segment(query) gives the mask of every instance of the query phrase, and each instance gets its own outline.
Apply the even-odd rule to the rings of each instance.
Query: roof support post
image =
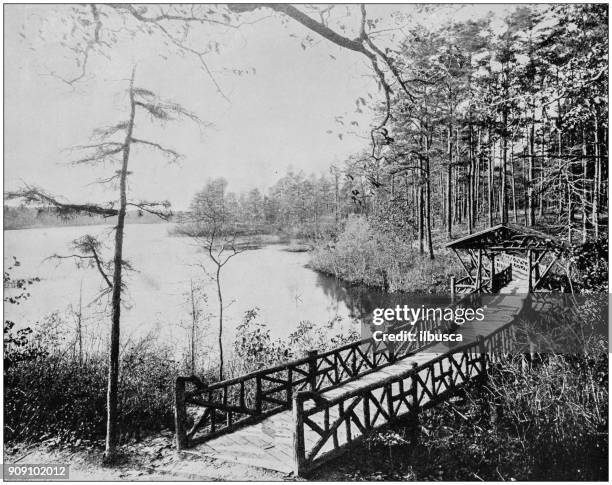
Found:
[[[541,253],[538,257],[538,252],[534,250],[533,252],[534,254],[535,262],[533,268],[533,286],[535,289],[535,282],[537,282],[540,278],[540,261],[542,260],[545,253]]]
[[[528,288],[528,293],[531,293],[533,288],[532,281],[532,266],[533,268],[532,261],[533,257],[531,249],[528,249],[527,254],[527,266]]]
[[[490,275],[491,273],[490,282],[490,293],[494,293],[498,290],[495,286],[495,253],[491,252],[489,256],[490,260]]]
[[[482,255],[483,251],[482,248],[478,248],[477,273],[477,278],[476,285],[477,291],[481,291],[482,283]]]
[[[547,275],[559,258],[559,253],[555,252],[552,259],[544,271],[536,281],[533,286],[534,290],[538,288],[538,287]]]
[[[470,278],[471,283],[472,282],[474,281],[474,277],[472,275],[470,271],[465,264],[455,248],[452,248],[454,253],[465,270],[467,274]]]

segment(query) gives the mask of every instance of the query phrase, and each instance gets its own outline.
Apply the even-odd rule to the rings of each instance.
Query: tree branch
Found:
[[[80,213],[84,213],[94,215],[101,215],[105,217],[110,217],[118,215],[118,210],[114,209],[112,202],[108,208],[93,204],[76,204],[61,202],[54,197],[46,193],[41,189],[34,187],[30,187],[26,186],[23,190],[5,193],[6,200],[15,200],[19,199],[23,200],[25,204],[39,204],[56,209],[59,215],[64,216],[68,216]]]
[[[180,154],[174,150],[169,148],[166,148],[157,143],[145,140],[134,138],[133,137],[129,140],[133,143],[146,145],[157,149],[167,155],[171,158],[171,162],[175,162],[182,157]]]
[[[158,217],[163,220],[167,221],[171,218],[173,214],[170,208],[170,201],[156,202],[143,202],[128,202],[127,205],[130,206],[135,207],[142,211],[149,213]]]

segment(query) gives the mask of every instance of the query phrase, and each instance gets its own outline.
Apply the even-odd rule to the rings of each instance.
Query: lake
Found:
[[[284,338],[294,331],[300,321],[309,321],[317,325],[325,325],[337,319],[330,333],[348,333],[351,328],[360,331],[360,322],[368,318],[373,308],[382,304],[387,296],[377,291],[346,286],[334,278],[323,275],[307,268],[308,253],[288,251],[289,246],[281,244],[271,244],[236,255],[222,270],[222,286],[225,306],[224,333],[226,342],[231,342],[246,310],[257,307],[260,311],[260,320],[266,323],[273,338]],[[124,256],[135,269],[127,275],[126,307],[122,311],[122,341],[129,339],[135,341],[149,334],[158,336],[166,342],[180,345],[185,340],[190,320],[191,304],[188,297],[191,279],[208,295],[208,302],[202,310],[210,315],[210,343],[216,342],[216,317],[218,310],[215,285],[198,264],[203,263],[208,270],[212,269],[205,254],[190,239],[169,235],[173,224],[133,224],[127,226],[125,232]],[[5,270],[15,256],[22,264],[13,271],[13,277],[41,277],[41,282],[31,285],[31,298],[21,305],[5,305],[5,318],[16,321],[18,326],[31,325],[53,312],[64,313],[71,323],[77,320],[69,308],[78,309],[80,289],[82,285],[83,321],[86,335],[105,338],[109,325],[107,296],[95,301],[104,285],[97,270],[90,268],[77,268],[73,260],[46,259],[53,254],[71,254],[70,242],[85,234],[97,235],[106,242],[105,254],[108,259],[112,254],[111,226],[54,227],[4,231],[4,252]]]

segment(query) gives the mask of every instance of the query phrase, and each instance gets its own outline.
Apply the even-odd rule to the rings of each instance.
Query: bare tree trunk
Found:
[[[469,157],[468,178],[467,187],[468,191],[467,196],[467,211],[468,233],[472,234],[473,230],[474,206],[474,189],[473,185],[474,173],[474,161],[473,142],[473,138],[471,120],[471,113],[470,115],[470,123],[468,127],[469,133]]]
[[[538,198],[538,215],[541,221],[544,214],[544,195],[543,191],[544,181],[544,172],[545,160],[544,155],[545,151],[544,146],[545,137],[543,132],[542,134],[541,139],[541,144],[539,152],[540,154],[539,160],[540,172],[539,176],[540,188]]]
[[[336,231],[338,230],[339,218],[339,178],[337,170],[334,170],[335,190],[335,208],[334,212],[335,220],[335,225]]]
[[[428,250],[430,259],[433,260],[435,256],[434,255],[432,236],[432,229],[431,206],[431,194],[430,171],[429,146],[429,139],[426,135],[425,140],[425,156],[426,154],[425,163],[426,191],[426,212],[427,232]]]
[[[588,152],[587,147],[586,131],[584,127],[582,129],[582,156],[583,154],[582,163],[582,182],[580,185],[581,190],[582,206],[582,241],[583,243],[587,241],[587,223],[588,219],[587,210],[587,196],[588,192],[587,183],[587,156]]]
[[[79,308],[77,316],[77,327],[78,349],[78,359],[79,365],[83,365],[83,358],[82,335],[82,280],[81,282],[79,294]]]
[[[446,205],[447,207],[446,219],[447,221],[447,236],[450,240],[452,237],[452,213],[453,215],[452,206],[452,178],[453,170],[452,172],[453,153],[452,130],[452,124],[449,124],[448,131],[448,158],[447,181]]]
[[[594,123],[594,139],[595,161],[595,171],[593,183],[593,197],[592,218],[592,222],[594,230],[594,236],[597,240],[599,236],[599,223],[598,218],[600,201],[601,179],[601,163],[600,159],[599,132],[597,113],[596,112]]]
[[[421,158],[419,161],[419,175],[418,198],[418,226],[419,248],[419,254],[424,254],[424,191],[422,182],[423,178],[423,161]]]
[[[455,163],[456,165],[453,176],[454,196],[454,202],[453,206],[454,212],[454,220],[455,224],[459,224],[462,222],[463,210],[463,206],[462,187],[459,183],[461,167],[459,166],[460,160],[460,147],[459,128],[455,128]]]
[[[481,152],[482,148],[481,139],[481,130],[482,129],[478,128],[477,137],[478,138],[477,147],[476,167],[475,176],[475,214],[474,225],[479,220],[480,214],[480,199],[481,159]]]
[[[443,179],[443,171],[439,169],[438,175],[439,173],[438,181],[439,193],[443,196],[441,197],[442,203],[442,226],[446,227],[446,214],[447,210],[446,206],[447,202],[446,193],[446,187],[445,183]]]
[[[507,115],[507,108],[504,108],[503,115],[503,133],[501,150],[502,150],[501,180],[500,195],[500,202],[501,222],[504,224],[508,222],[507,186],[507,122],[508,124]]]
[[[513,215],[513,223],[518,224],[517,206],[516,199],[516,188],[515,179],[514,156],[514,145],[512,144],[510,161],[510,165],[512,181],[512,187],[511,185],[512,193]]]
[[[362,200],[363,214],[368,215],[368,208],[367,201],[364,184],[363,179],[360,180],[361,188]]]
[[[562,134],[560,129],[559,129],[557,137],[557,144],[558,142],[557,153],[558,157],[557,168],[558,172],[561,173],[562,163],[561,159],[562,151]],[[559,214],[561,214],[563,207],[563,198],[559,196],[558,201],[558,210]]]
[[[192,317],[191,340],[191,373],[195,375],[195,365],[196,357],[195,359],[196,343],[197,318],[195,299],[193,284],[193,279],[190,279],[190,291],[192,311]]]
[[[524,225],[528,226],[529,219],[528,214],[528,210],[527,177],[526,158],[522,156],[521,161],[521,170],[523,174],[523,205]],[[527,128],[525,133],[527,141],[528,146],[529,129]]]
[[[568,204],[568,242],[571,246],[572,242],[572,233],[573,211],[572,200],[571,189],[571,185],[568,178],[567,186]]]
[[[493,227],[493,161],[494,149],[493,144],[491,138],[491,130],[489,126],[488,133],[489,152],[488,167],[488,192],[487,196],[488,200],[488,223],[489,227]]]
[[[219,323],[218,334],[219,356],[219,380],[224,380],[224,365],[223,344],[222,340],[223,328],[223,301],[220,280],[221,265],[217,265],[216,278],[216,283],[218,295],[219,307]]]
[[[535,154],[534,147],[534,139],[535,131],[533,118],[534,114],[532,110],[532,118],[529,131],[528,150],[528,168],[527,193],[528,215],[528,226],[535,226],[535,206],[533,198],[534,170],[534,158]]]
[[[136,107],[133,87],[134,85],[135,67],[132,71],[129,90],[130,110],[130,116],[123,149],[123,158],[119,181],[120,201],[118,213],[117,224],[115,231],[115,247],[113,267],[112,294],[111,304],[112,310],[108,378],[107,407],[107,427],[105,451],[104,457],[105,461],[110,462],[114,460],[119,437],[118,428],[118,390],[119,368],[120,328],[122,278],[122,258],[124,231],[127,201],[127,183],[128,167]]]

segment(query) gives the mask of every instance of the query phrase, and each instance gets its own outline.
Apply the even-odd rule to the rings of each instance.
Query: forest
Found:
[[[435,258],[434,231],[443,232],[447,239],[500,223],[511,222],[543,229],[572,244],[595,240],[607,233],[608,58],[606,8],[602,5],[551,6],[546,15],[530,6],[521,6],[504,19],[504,29],[492,32],[489,19],[446,25],[434,30],[419,26],[410,31],[396,59],[396,68],[410,75],[410,94],[400,90],[380,111],[388,120],[386,127],[376,133],[376,144],[346,161],[338,189],[338,169],[317,184],[312,179],[293,190],[281,181],[271,191],[292,194],[296,221],[309,220],[315,229],[310,234],[319,235],[317,222],[325,217],[337,221],[349,212],[361,214],[405,240],[417,240],[421,251]],[[287,211],[274,198],[268,213],[276,210],[284,224]],[[302,200],[309,212],[300,210]],[[339,208],[338,193],[345,206]],[[357,109],[365,99],[357,99]]]

